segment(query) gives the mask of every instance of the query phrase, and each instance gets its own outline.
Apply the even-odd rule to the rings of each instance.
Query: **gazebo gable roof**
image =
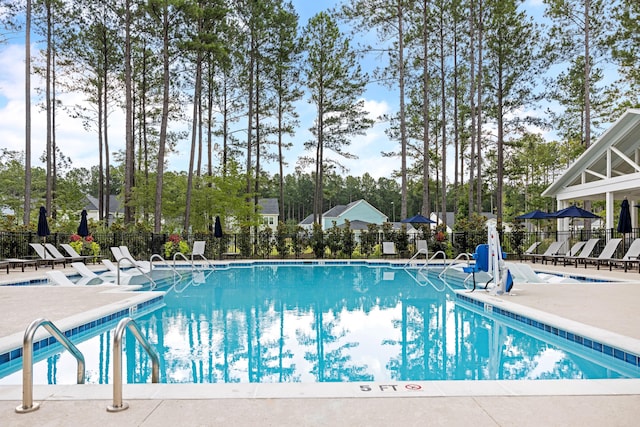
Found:
[[[602,200],[607,192],[616,194],[617,198],[625,196],[634,199],[640,199],[640,185],[638,180],[640,176],[640,109],[630,109],[625,113],[588,148],[557,180],[541,194],[547,197],[555,197],[559,200],[582,199]]]

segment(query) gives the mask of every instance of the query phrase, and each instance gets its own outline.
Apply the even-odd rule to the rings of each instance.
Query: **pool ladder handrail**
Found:
[[[462,252],[448,264],[446,265],[444,269],[440,272],[439,277],[442,277],[448,269],[457,264],[455,262],[462,258],[466,258],[467,262],[468,267],[469,266],[471,265],[470,261],[473,257],[473,254]]]
[[[153,260],[156,259],[160,260],[163,263],[168,267],[176,274],[182,277],[182,276],[175,268],[175,255],[174,258],[174,266],[173,266],[159,254],[154,254],[150,257],[149,261],[152,266],[153,264]]]
[[[179,257],[183,259],[187,262],[191,264],[192,271],[196,269],[196,264],[195,264],[193,259],[191,259],[187,258],[184,254],[180,252],[176,252],[173,256],[173,268],[174,272],[182,277],[175,267],[176,262],[176,258]]]
[[[131,331],[134,336],[147,353],[152,361],[152,383],[159,383],[159,358],[157,353],[151,346],[149,342],[143,335],[134,319],[130,317],[126,317],[119,322],[114,332],[113,345],[113,400],[112,404],[107,406],[107,412],[119,412],[128,409],[128,403],[123,402],[122,393],[123,386],[122,381],[122,342],[124,334],[127,328]]]
[[[42,326],[64,347],[75,357],[78,363],[77,370],[77,384],[83,384],[85,377],[85,364],[84,357],[77,347],[50,321],[45,318],[38,318],[31,323],[26,329],[24,334],[22,355],[23,361],[23,397],[22,404],[14,409],[18,413],[27,413],[39,409],[39,403],[33,403],[33,341],[36,330]]]
[[[136,262],[137,261],[127,257],[123,257],[117,260],[117,272],[116,274],[117,284],[120,285],[120,276],[121,270],[120,265],[120,261],[125,260],[132,264],[132,266],[138,270],[143,275],[152,283],[152,289],[158,286],[151,276],[146,273]],[[150,272],[154,266],[150,261]]]

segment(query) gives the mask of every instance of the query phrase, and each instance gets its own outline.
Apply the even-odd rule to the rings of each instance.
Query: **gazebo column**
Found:
[[[612,230],[614,227],[614,194],[611,192],[607,192],[605,195],[605,200],[606,204],[605,209],[606,218],[605,223],[605,230]]]
[[[569,229],[569,224],[570,218],[559,218],[561,219],[557,219],[557,230],[560,232],[567,232]],[[565,200],[557,200],[557,209],[558,211],[566,208],[569,207],[569,203]]]
[[[636,208],[637,202],[636,200],[631,200],[629,201],[630,205],[631,221],[632,227],[634,230],[638,227],[638,208]],[[638,237],[636,236],[631,236],[634,237]]]

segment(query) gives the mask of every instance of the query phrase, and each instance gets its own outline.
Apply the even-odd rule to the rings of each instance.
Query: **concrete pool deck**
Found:
[[[36,385],[33,399],[41,404],[40,410],[27,414],[15,414],[15,407],[21,404],[22,386],[0,386],[0,425],[22,426],[41,425],[85,425],[93,423],[124,426],[197,425],[246,425],[349,426],[360,425],[387,426],[391,425],[506,426],[588,426],[592,425],[625,426],[637,425],[640,414],[640,380],[618,380],[502,381],[446,381],[390,384],[378,383],[364,385],[356,383],[328,384],[222,384],[196,385],[134,384],[124,386],[124,400],[130,404],[130,409],[119,413],[107,413],[106,408],[111,402],[113,391],[111,385]],[[516,285],[512,295],[492,297],[623,336],[632,341],[640,340],[640,275],[637,271],[629,272],[554,266],[535,264],[533,268],[577,275],[585,275],[625,282],[542,285]],[[0,340],[23,334],[27,324],[38,317],[47,317],[55,323],[115,304],[129,305],[133,294],[98,288],[0,287]],[[44,277],[45,268],[0,274],[0,282],[13,282]]]

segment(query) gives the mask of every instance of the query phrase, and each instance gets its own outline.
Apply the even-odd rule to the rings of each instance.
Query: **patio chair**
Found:
[[[627,271],[630,264],[638,263],[640,273],[640,238],[637,238],[632,242],[624,256],[621,258],[612,258],[605,260],[600,260],[597,265],[598,270],[601,264],[607,263],[611,272],[613,266],[623,265],[625,273]]]
[[[192,251],[190,257],[191,255],[191,261],[193,265],[194,259],[194,258],[198,257],[208,263],[210,261],[204,256],[206,242],[204,241],[194,241]]]
[[[151,270],[151,263],[148,261],[140,260],[136,260],[132,255],[129,250],[127,246],[123,245],[122,245],[120,246],[119,247],[120,251],[123,257],[128,260],[133,261],[134,264],[144,270]]]
[[[601,239],[596,238],[592,238],[587,241],[584,245],[581,251],[577,254],[573,256],[566,255],[562,257],[557,258],[556,262],[562,260],[564,267],[569,263],[573,263],[576,267],[586,258],[591,257],[594,250],[600,240]]]
[[[536,241],[527,249],[523,252],[522,256],[523,258],[530,255],[536,254],[536,251],[539,246],[541,243],[540,241]]]
[[[547,257],[557,255],[559,254],[565,242],[563,241],[559,242],[554,240],[549,246],[545,252],[541,254],[530,254],[525,258],[530,258],[534,264],[537,260],[543,261]]]
[[[382,257],[391,256],[397,257],[399,255],[398,254],[395,247],[395,243],[390,241],[388,242],[382,242]]]
[[[572,246],[566,254],[556,255],[549,256],[544,258],[543,261],[552,261],[555,266],[559,260],[563,260],[566,257],[574,257],[580,252],[587,242],[585,241],[578,241]]]
[[[83,258],[83,263],[84,261],[85,260],[96,259],[96,257],[88,255],[86,256],[81,255],[77,253],[73,247],[69,244],[61,244],[60,246],[66,251],[69,256],[76,258]]]
[[[47,265],[51,265],[52,268],[55,268],[55,264],[63,264],[63,268],[65,265],[66,267],[67,259],[63,257],[55,257],[49,253],[43,245],[38,243],[28,243],[34,250],[39,257],[38,262],[41,266],[42,264]]]
[[[602,251],[598,257],[586,257],[583,261],[586,269],[588,264],[592,264],[596,265],[598,270],[601,263],[605,263],[612,258],[616,251],[619,245],[622,240],[621,238],[615,238],[608,241]]]
[[[80,261],[84,262],[86,258],[85,258],[81,256],[73,257],[75,256],[66,256],[61,253],[53,244],[49,243],[45,243],[44,246],[49,253],[55,258],[63,258],[67,260],[67,262],[75,262]]]

